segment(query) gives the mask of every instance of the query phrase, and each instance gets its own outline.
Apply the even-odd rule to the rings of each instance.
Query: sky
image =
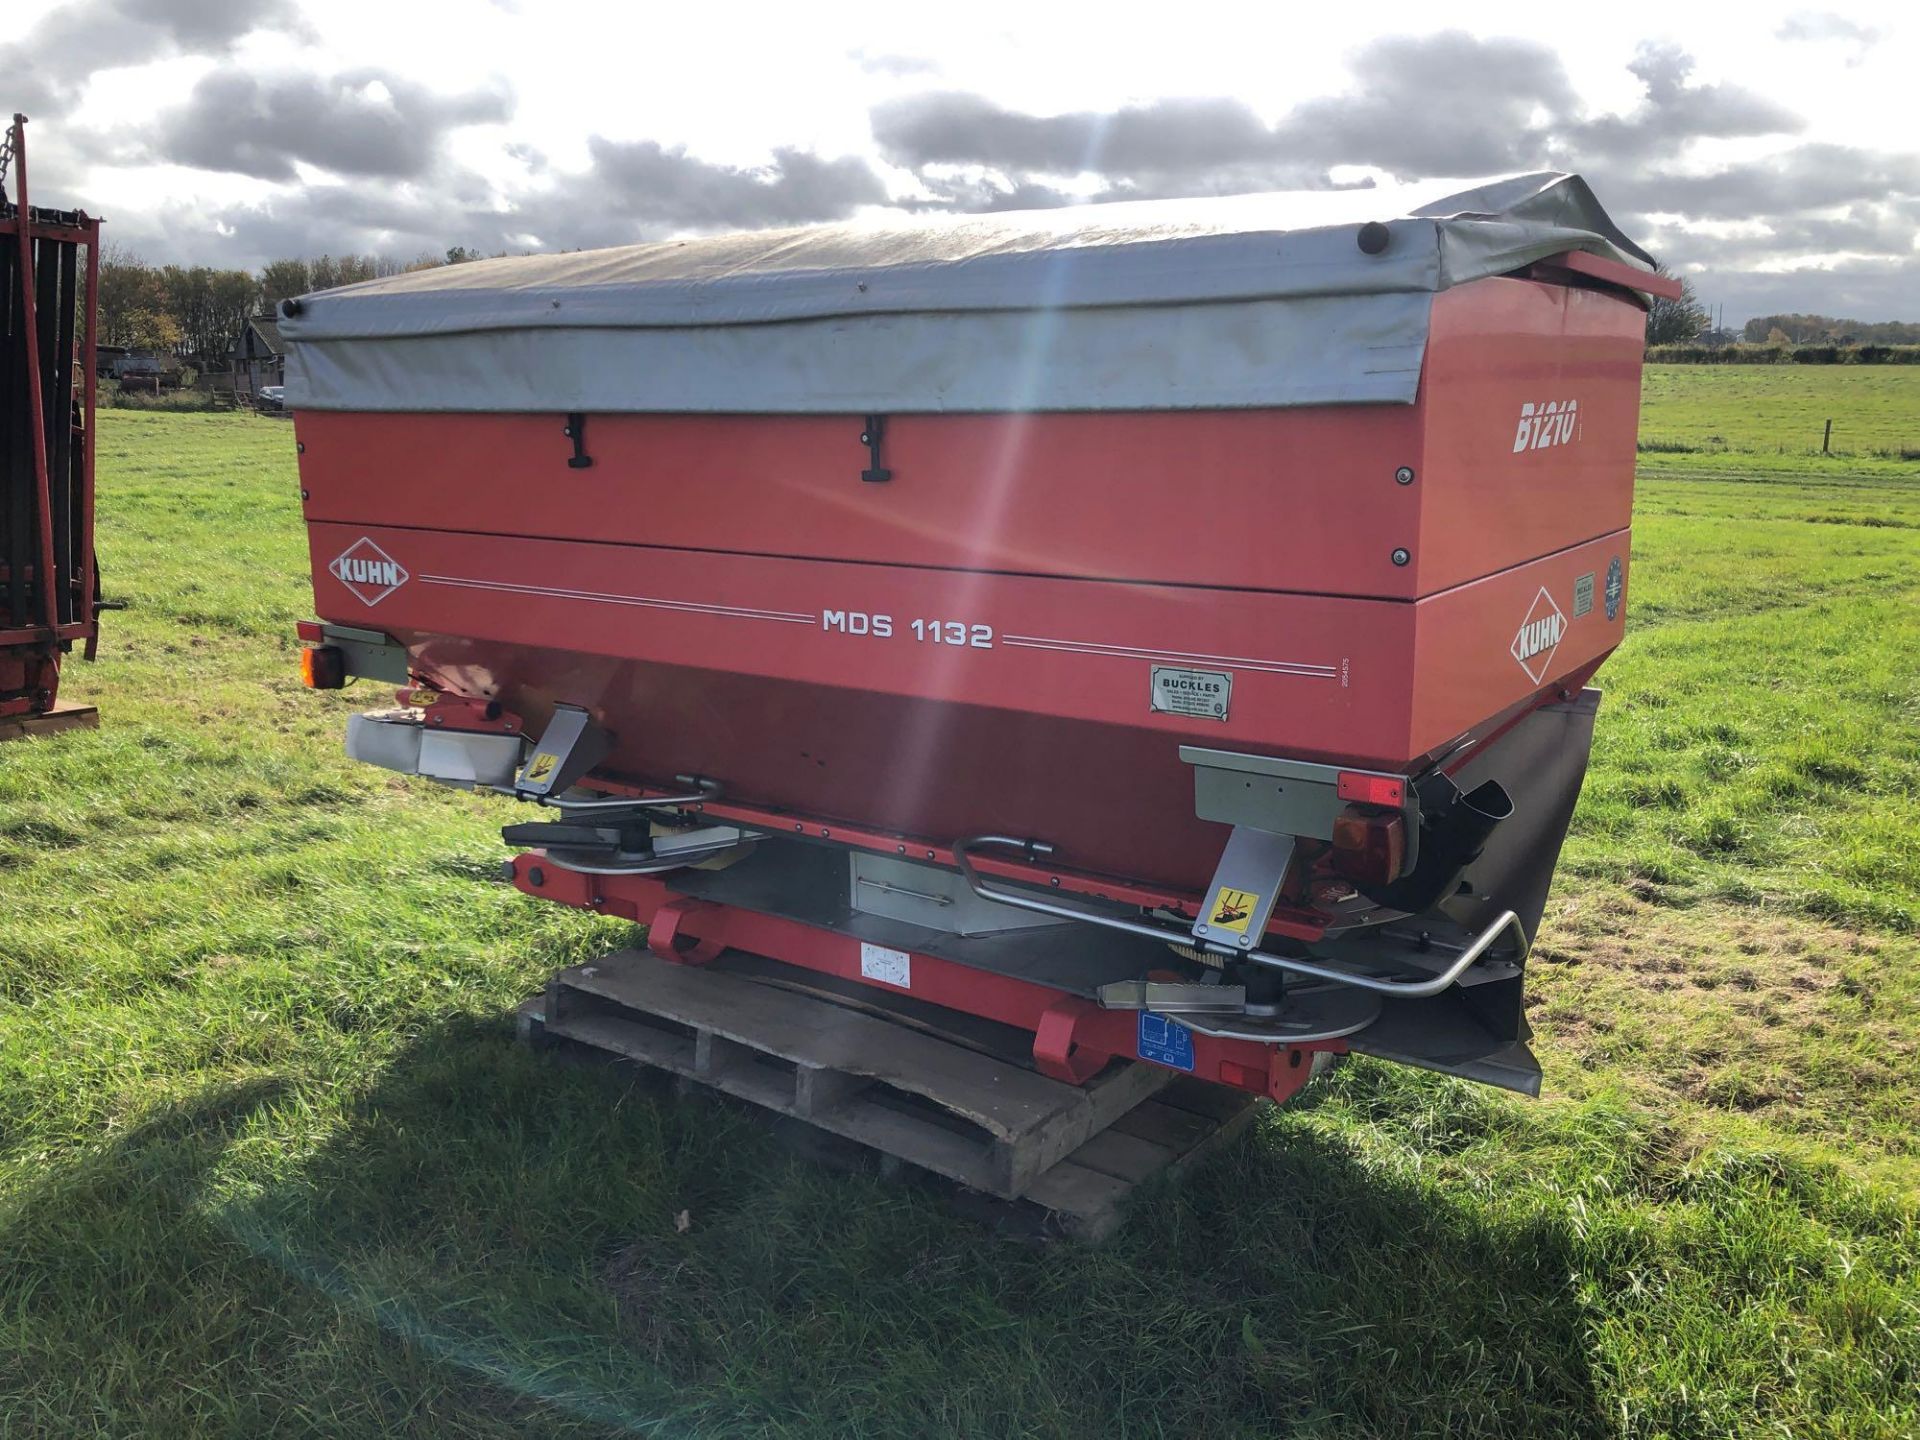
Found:
[[[1484,0],[1462,19],[1433,4],[1063,4],[971,0],[967,6],[840,3],[663,6],[591,0],[9,0],[0,40],[0,108],[28,113],[33,200],[103,214],[109,239],[151,261],[255,267],[274,257],[373,252],[408,260],[459,245],[487,253],[611,245],[702,232],[883,216],[1333,186],[1556,169],[1584,174],[1622,229],[1684,275],[1729,324],[1776,310],[1920,321],[1920,7],[1687,4],[1529,5]]]

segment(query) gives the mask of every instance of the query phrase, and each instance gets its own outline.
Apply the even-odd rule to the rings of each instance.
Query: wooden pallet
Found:
[[[47,736],[69,730],[97,728],[98,722],[97,707],[60,703],[43,713],[0,717],[0,741],[33,736]]]
[[[1124,1200],[1146,1180],[1189,1163],[1252,1119],[1252,1100],[1144,1064],[1117,1064],[1081,1088],[1046,1078],[1010,1057],[963,1017],[951,1014],[952,1034],[926,1022],[928,1008],[902,998],[903,1014],[890,1018],[881,1006],[891,997],[863,986],[860,1009],[849,1009],[839,996],[780,981],[761,960],[748,973],[668,963],[643,950],[630,950],[556,974],[545,994],[520,1007],[521,1033],[530,1040],[562,1041],[639,1062],[946,1179],[992,1197],[1013,1221],[1012,1205],[1082,1239],[1099,1240],[1119,1224]]]

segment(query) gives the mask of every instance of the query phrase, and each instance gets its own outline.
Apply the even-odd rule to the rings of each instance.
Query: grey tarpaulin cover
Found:
[[[1651,260],[1616,228],[1579,176],[1540,172],[1482,181],[1093,205],[1053,210],[755,231],[576,253],[500,258],[379,279],[306,297],[280,326],[289,347],[288,400],[292,408],[377,411],[866,412],[1152,409],[1413,401],[1435,292],[1576,248],[1648,269]],[[1383,221],[1390,239],[1378,255],[1358,248],[1358,226]]]

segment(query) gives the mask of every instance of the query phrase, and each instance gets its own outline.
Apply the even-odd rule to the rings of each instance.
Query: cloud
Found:
[[[134,216],[115,223],[116,236],[148,258],[253,268],[272,258],[372,253],[408,261],[423,254],[439,255],[452,244],[464,243],[490,252],[507,248],[498,218],[488,215],[483,204],[461,202],[458,188],[446,192],[426,187],[320,184],[300,188],[253,203],[230,205],[169,220],[162,231],[144,231]]]
[[[1695,140],[1763,137],[1801,132],[1805,122],[1789,108],[1737,85],[1688,84],[1694,65],[1693,57],[1675,46],[1643,43],[1628,68],[1643,84],[1646,99],[1629,114],[1571,124],[1555,137],[1559,152],[1590,165],[1602,161],[1638,161],[1660,156],[1676,156]]]
[[[192,53],[217,62],[183,98],[135,132],[56,127],[75,162],[48,172],[78,176],[83,164],[161,161],[255,178],[255,198],[242,205],[180,206],[163,220],[115,209],[115,234],[156,258],[253,265],[277,255],[376,251],[403,259],[461,244],[487,253],[625,243],[679,233],[835,221],[872,207],[977,212],[1121,199],[1331,186],[1343,167],[1416,179],[1548,167],[1584,172],[1625,230],[1691,272],[1706,299],[1773,308],[1912,315],[1920,293],[1920,154],[1802,141],[1803,121],[1787,104],[1733,82],[1701,80],[1692,55],[1669,44],[1643,43],[1628,66],[1640,97],[1621,113],[1594,113],[1553,51],[1528,39],[1472,36],[1457,30],[1373,39],[1348,55],[1349,84],[1273,116],[1232,97],[1172,97],[1057,113],[1032,112],[926,80],[938,68],[919,57],[852,48],[845,57],[886,100],[870,112],[877,155],[912,176],[911,197],[892,199],[881,168],[864,157],[779,148],[758,164],[724,163],[660,141],[589,136],[585,168],[568,171],[516,135],[499,132],[500,166],[483,175],[457,164],[447,142],[464,127],[508,121],[514,101],[501,85],[441,94],[383,68],[297,74],[249,71],[232,52],[253,29],[294,27],[284,8],[123,0],[76,0],[0,51],[0,68],[66,105],[97,69]],[[1778,28],[1782,41],[1864,46],[1872,31],[1830,13],[1800,12]],[[1774,152],[1729,163],[1700,164],[1698,141],[1775,140]]]
[[[1802,127],[1799,117],[1767,98],[1736,86],[1692,83],[1692,57],[1673,47],[1644,45],[1629,68],[1643,84],[1644,100],[1629,115],[1589,118],[1558,56],[1537,42],[1448,31],[1382,38],[1361,46],[1349,66],[1364,81],[1342,94],[1306,101],[1269,126],[1245,103],[1231,99],[1167,99],[1106,111],[1038,115],[1010,109],[981,96],[951,91],[926,92],[879,104],[871,116],[876,140],[887,159],[912,169],[974,166],[1004,179],[986,203],[1052,178],[1093,175],[1110,181],[1109,195],[1198,194],[1322,184],[1332,166],[1369,166],[1403,178],[1476,175],[1596,159],[1624,161],[1678,153],[1695,140],[1788,133]],[[952,190],[957,199],[981,183],[971,179]]]
[[[1196,169],[1225,163],[1272,158],[1273,135],[1244,103],[1229,99],[1167,99],[1103,114],[1087,112],[1040,117],[1004,109],[981,97],[951,91],[910,97],[877,108],[873,116],[874,136],[890,159],[913,167],[934,163],[971,163],[1064,175],[1094,173],[1122,175]]]
[[[1553,128],[1579,109],[1578,97],[1556,54],[1543,45],[1519,39],[1479,39],[1456,30],[1423,36],[1388,37],[1363,46],[1352,56],[1350,68],[1363,82],[1349,93],[1306,102],[1280,121],[1275,136],[1290,154],[1325,165],[1351,164],[1378,167],[1400,178],[1479,175],[1532,167],[1543,163]]]
[[[1920,270],[1913,262],[1875,261],[1844,261],[1830,267],[1767,271],[1715,268],[1692,278],[1703,299],[1723,306],[1729,321],[1737,324],[1754,315],[1778,313],[1813,313],[1871,321],[1889,319],[1920,320],[1914,301]]]
[[[1864,25],[1831,12],[1800,11],[1789,16],[1775,31],[1776,38],[1790,43],[1835,44],[1846,46],[1845,63],[1849,68],[1860,65],[1882,34],[1878,28]]]
[[[1791,42],[1811,42],[1840,41],[1866,45],[1877,40],[1881,32],[1875,27],[1866,26],[1832,12],[1799,11],[1789,16],[1775,31],[1776,38]]]
[[[282,182],[297,178],[296,160],[342,176],[411,180],[425,174],[439,159],[446,135],[462,126],[506,121],[511,115],[512,98],[502,85],[451,95],[439,95],[389,72],[365,68],[328,77],[288,74],[259,77],[225,65],[201,78],[184,104],[159,116],[151,148],[156,158],[176,164]]]
[[[180,55],[225,55],[244,36],[259,30],[276,30],[306,36],[307,24],[285,3],[262,5],[236,0],[74,0],[51,11],[20,39],[0,45],[0,75],[6,75],[17,104],[29,114],[48,119],[65,113],[77,103],[88,79],[101,70],[143,64]]]
[[[306,185],[250,203],[223,206],[199,217],[197,234],[173,219],[166,234],[121,232],[134,248],[165,259],[182,250],[199,262],[253,266],[276,256],[375,252],[403,260],[461,245],[486,253],[623,244],[699,229],[747,229],[840,219],[887,198],[881,179],[863,159],[823,158],[802,150],[778,150],[763,167],[736,167],[712,162],[654,142],[625,142],[594,136],[589,140],[590,167],[575,174],[536,169],[526,184],[506,197],[475,172],[443,164],[426,166],[418,177],[391,183]]]
[[[658,229],[750,228],[799,224],[844,218],[863,205],[885,203],[886,189],[870,164],[854,156],[824,159],[807,151],[789,148],[776,149],[767,166],[738,167],[710,162],[653,141],[615,141],[596,135],[589,140],[590,168],[584,176],[570,177],[565,186],[581,207],[596,208],[620,219]]]
[[[936,61],[917,56],[871,51],[863,47],[847,51],[848,57],[867,73],[898,77],[939,73],[940,67]]]
[[[1625,170],[1607,173],[1603,197],[1619,211],[1679,215],[1698,220],[1749,220],[1808,214],[1858,202],[1893,200],[1920,195],[1920,154],[1887,152],[1822,143],[1806,143],[1773,155],[1700,173],[1677,168],[1661,171]]]

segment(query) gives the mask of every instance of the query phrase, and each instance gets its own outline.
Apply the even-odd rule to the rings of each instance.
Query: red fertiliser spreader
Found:
[[[1586,766],[1599,696],[1587,683],[1622,638],[1643,333],[1648,297],[1675,293],[1577,177],[1544,172],[1465,184],[1140,203],[741,234],[457,265],[288,300],[281,308],[318,619],[302,627],[309,683],[391,682],[398,704],[351,719],[349,753],[388,768],[515,797],[553,818],[506,825],[513,883],[526,894],[639,920],[655,956],[696,965],[730,950],[1021,1029],[1041,1074],[1077,1083],[1126,1058],[1284,1100],[1324,1053],[1362,1052],[1533,1093],[1540,1083],[1523,1011],[1524,964]]]

